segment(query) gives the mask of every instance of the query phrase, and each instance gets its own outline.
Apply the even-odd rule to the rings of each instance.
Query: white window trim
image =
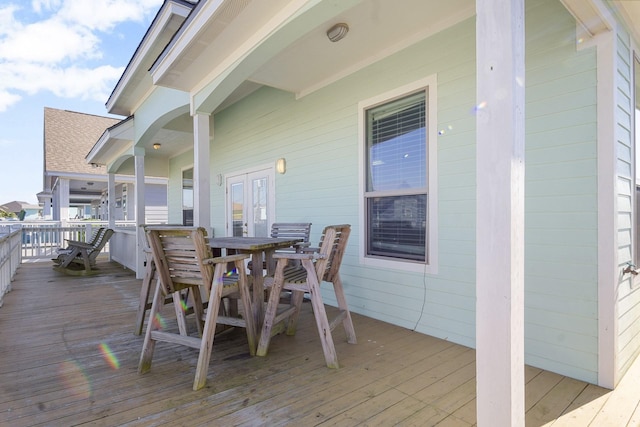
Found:
[[[389,269],[395,269],[410,272],[437,274],[438,268],[438,212],[437,175],[437,77],[436,74],[362,101],[358,105],[358,129],[359,151],[358,157],[359,173],[359,217],[360,221],[359,234],[359,261],[361,265]],[[365,111],[370,108],[410,93],[428,88],[427,95],[427,133],[428,137],[427,154],[428,180],[427,193],[427,216],[428,220],[427,231],[427,263],[404,260],[393,260],[366,256],[366,218],[365,201],[366,175],[365,152],[366,142]]]

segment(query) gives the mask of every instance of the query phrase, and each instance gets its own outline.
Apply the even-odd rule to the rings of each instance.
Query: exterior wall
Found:
[[[525,346],[527,363],[577,378],[596,383],[598,371],[597,226],[597,157],[596,52],[594,47],[576,51],[575,21],[557,1],[549,0],[542,2],[528,1],[526,13],[526,112],[525,288]]]
[[[167,193],[167,187],[159,184],[145,184],[145,224],[159,224],[168,222]]]
[[[183,170],[193,166],[193,150],[190,150],[174,158],[170,159],[169,180],[167,191],[168,199],[168,223],[173,224],[182,224],[182,172]]]
[[[636,199],[634,184],[638,178],[635,162],[635,156],[634,119],[634,104],[633,51],[628,33],[619,27],[616,42],[616,90],[616,121],[617,187],[618,266],[621,271],[625,268],[625,264],[639,258],[633,247],[639,234],[634,216],[640,214],[632,208]],[[617,289],[617,311],[618,316],[617,341],[617,366],[619,377],[625,372],[640,352],[640,278],[621,274]]]
[[[468,346],[475,346],[475,113],[476,107],[475,82],[475,22],[472,18],[378,62],[331,85],[296,100],[292,94],[265,87],[215,115],[214,139],[211,148],[211,183],[217,182],[213,174],[226,174],[268,164],[283,156],[287,161],[287,174],[276,176],[276,221],[312,221],[312,242],[317,242],[323,226],[333,223],[351,223],[353,230],[341,271],[349,306],[355,312]],[[596,60],[594,47],[576,52],[575,19],[555,0],[527,1],[526,24],[527,35],[526,104],[526,228],[525,327],[526,363],[596,383],[598,366],[597,279]],[[438,141],[439,263],[436,275],[360,266],[358,261],[359,195],[358,102],[432,75],[437,75]],[[178,220],[181,170],[192,162],[192,153],[171,160],[169,193],[170,223]],[[212,185],[212,225],[215,235],[225,235],[224,186]],[[335,304],[328,292],[325,302]]]

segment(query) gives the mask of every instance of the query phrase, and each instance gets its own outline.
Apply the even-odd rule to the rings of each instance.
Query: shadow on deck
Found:
[[[373,425],[466,426],[475,424],[475,352],[468,348],[355,314],[353,319],[358,337],[358,345],[347,345],[342,328],[337,328],[335,338],[341,369],[327,369],[309,305],[305,303],[296,337],[274,336],[268,357],[249,357],[244,331],[237,331],[216,339],[206,387],[196,392],[191,390],[197,358],[195,350],[158,343],[150,372],[139,376],[137,368],[143,338],[133,334],[140,280],[116,263],[99,262],[100,275],[76,278],[53,271],[50,263],[22,264],[0,313],[0,425],[22,426],[119,425]],[[638,393],[625,392],[628,381],[633,388],[640,377],[638,362],[615,392],[535,368],[526,367],[526,393],[527,425],[626,425],[638,420]]]

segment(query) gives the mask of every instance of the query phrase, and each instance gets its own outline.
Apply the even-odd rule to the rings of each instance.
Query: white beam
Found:
[[[618,247],[616,221],[618,209],[616,193],[617,181],[616,177],[617,157],[616,146],[617,139],[615,126],[616,120],[616,69],[618,57],[616,50],[616,36],[614,32],[602,33],[595,39],[597,48],[597,122],[598,193],[598,355],[598,385],[611,389],[615,387],[619,379],[617,354],[618,344],[618,316],[617,293],[620,271],[618,267]]]
[[[477,426],[524,426],[524,152],[524,0],[476,0],[477,110],[477,165],[476,316]]]
[[[135,198],[135,215],[136,231],[140,230],[140,226],[144,224],[146,215],[145,206],[145,167],[144,169],[145,151],[143,148],[136,148],[134,160],[135,178],[135,186],[134,190]],[[136,278],[141,279],[144,277],[145,268],[144,264],[146,257],[143,250],[144,246],[140,239],[136,239]]]
[[[115,230],[115,208],[116,200],[115,202],[116,197],[115,196],[116,192],[115,187],[115,173],[108,173],[108,187],[107,185],[108,192],[107,200],[108,206],[108,227]]]
[[[63,178],[58,179],[58,209],[59,219],[61,222],[62,226],[66,226],[69,219],[69,211],[70,189],[70,183],[69,179]]]
[[[207,114],[198,113],[193,116],[194,130],[194,175],[193,179],[194,189],[194,225],[205,228],[211,236],[211,225],[210,182],[210,154],[211,128],[210,123],[211,117]]]

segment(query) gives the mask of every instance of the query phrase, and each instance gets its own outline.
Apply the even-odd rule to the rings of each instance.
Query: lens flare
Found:
[[[92,396],[92,388],[89,379],[78,364],[73,361],[63,361],[58,367],[58,375],[64,387],[64,389],[71,393],[76,399],[86,399]]]
[[[102,354],[104,358],[111,368],[115,370],[119,369],[120,363],[118,359],[111,349],[107,343],[101,343],[99,347]]]
[[[158,313],[157,313],[153,320],[155,328],[160,330],[165,328],[166,325],[165,322],[164,318]]]

